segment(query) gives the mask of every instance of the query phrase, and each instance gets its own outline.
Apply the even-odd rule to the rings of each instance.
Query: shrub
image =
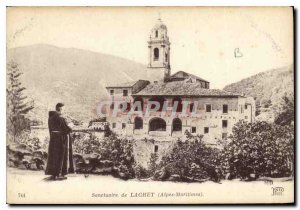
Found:
[[[174,146],[170,153],[163,157],[159,167],[164,169],[166,173],[167,170],[170,174],[170,176],[179,176],[180,181],[199,181],[205,179],[210,179],[214,181],[219,181],[221,176],[219,168],[220,169],[219,150],[215,148],[207,146],[202,142],[203,135],[194,136],[187,132],[186,131],[187,138],[186,142],[179,139]]]
[[[127,179],[134,178],[135,174],[134,169],[134,165],[135,163],[133,155],[133,149],[131,141],[126,138],[121,138],[113,133],[109,136],[103,139],[99,139],[94,136],[95,135],[89,134],[78,133],[73,135],[74,141],[74,151],[78,157],[75,158],[75,163],[79,172],[88,173],[96,173],[101,174],[105,172],[106,174],[110,171],[109,173],[115,176],[123,179]],[[108,166],[103,163],[113,163]],[[105,168],[108,170],[103,170]]]
[[[28,133],[23,133],[17,138],[17,142],[11,143],[7,145],[7,152],[8,166],[26,169],[43,170],[47,159],[47,152],[45,152],[42,148],[40,140],[37,138],[29,138],[29,137]]]
[[[278,177],[289,176],[293,174],[294,144],[294,126],[281,126],[274,124],[270,124],[266,122],[260,122],[248,123],[241,121],[234,126],[232,135],[223,143],[224,145],[221,155],[222,168],[225,173],[230,173],[231,177],[238,177],[244,179],[249,179],[251,174],[255,174],[256,178],[258,175],[263,176]]]

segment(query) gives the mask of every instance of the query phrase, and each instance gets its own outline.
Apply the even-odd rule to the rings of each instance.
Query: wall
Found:
[[[154,149],[156,144],[158,146],[158,150],[156,153],[158,157],[157,162],[158,163],[164,155],[166,155],[172,148],[172,147],[176,141],[156,141],[152,140],[138,139],[140,140],[136,140],[133,148],[135,160],[136,160],[137,164],[147,168],[149,165],[150,158],[152,153],[155,153]]]
[[[206,142],[213,143],[222,138],[222,133],[230,134],[235,123],[236,123],[240,120],[251,121],[250,111],[250,107],[245,110],[246,100],[243,98],[223,98],[219,97],[217,98],[203,98],[197,99],[198,104],[197,113],[201,116],[193,117],[189,116],[185,117],[178,117],[182,122],[182,131],[178,133],[172,132],[172,127],[173,119],[177,117],[175,116],[168,115],[161,117],[161,112],[153,112],[148,116],[143,116],[143,129],[138,130],[134,130],[134,119],[137,115],[128,116],[126,113],[118,117],[112,118],[109,117],[108,121],[115,122],[117,126],[113,130],[124,135],[137,136],[143,136],[147,135],[154,136],[177,137],[183,136],[186,130],[192,133],[192,127],[196,127],[195,135],[198,134],[203,134]],[[149,132],[149,123],[151,119],[156,117],[160,117],[166,121],[166,131]],[[212,104],[212,109],[210,113],[205,111],[205,104]],[[228,104],[228,113],[226,114],[223,113],[223,104]],[[227,120],[227,128],[222,128],[222,120]],[[204,130],[205,126],[209,128],[209,133],[204,134]],[[183,98],[182,100],[194,101],[194,98]],[[172,103],[172,99],[167,97],[168,104],[171,105]],[[146,97],[144,100],[144,107],[148,106]],[[122,129],[122,123],[126,123],[126,127]]]

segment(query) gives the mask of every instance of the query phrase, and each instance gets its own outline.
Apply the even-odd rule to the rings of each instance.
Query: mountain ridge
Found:
[[[82,121],[87,121],[92,118],[96,118],[96,112],[97,104],[103,97],[107,96],[105,86],[114,83],[115,81],[124,82],[145,78],[146,66],[142,64],[115,56],[76,48],[63,48],[46,44],[39,44],[35,45],[25,46],[7,49],[7,61],[13,60],[17,63],[24,74],[21,77],[21,81],[27,89],[25,93],[35,102],[35,108],[29,116],[32,119],[39,117],[45,124],[47,120],[48,111],[53,109],[57,102],[64,102],[70,115]]]
[[[294,69],[293,65],[286,66],[261,72],[235,83],[230,84],[224,87],[224,90],[231,92],[234,92],[248,96],[253,96],[256,100],[256,105],[258,113],[257,119],[266,121],[273,122],[275,118],[281,110],[283,103],[284,103],[283,99],[284,95],[294,101]]]

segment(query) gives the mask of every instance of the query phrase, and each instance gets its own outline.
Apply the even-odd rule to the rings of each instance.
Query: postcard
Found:
[[[6,110],[7,204],[289,204],[294,203],[295,134],[294,45],[294,7],[35,7],[7,7]]]

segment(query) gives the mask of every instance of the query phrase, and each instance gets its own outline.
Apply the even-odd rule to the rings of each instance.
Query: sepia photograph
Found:
[[[28,7],[14,6],[6,8],[6,200],[7,204],[293,204],[295,200],[295,96],[294,43],[294,7],[288,7],[126,7]]]

